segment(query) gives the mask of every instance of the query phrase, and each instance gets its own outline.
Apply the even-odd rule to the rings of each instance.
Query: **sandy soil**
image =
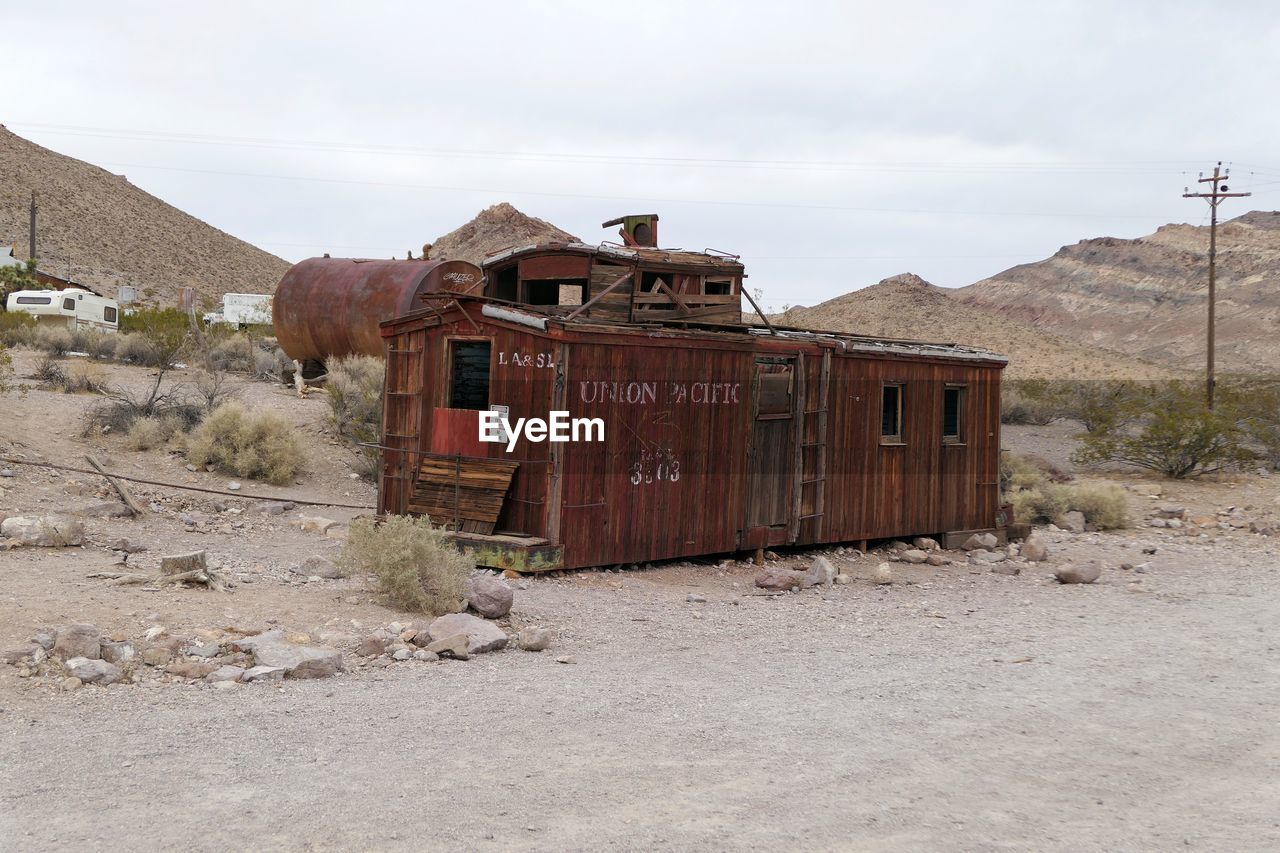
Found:
[[[69,691],[0,663],[0,849],[271,849],[275,850],[772,848],[888,850],[1273,850],[1280,844],[1279,540],[1236,530],[1137,529],[1104,534],[1049,533],[1051,561],[1010,578],[961,563],[938,568],[895,565],[896,583],[880,587],[868,581],[877,559],[826,551],[856,579],[849,585],[778,596],[756,594],[753,568],[732,559],[667,565],[633,572],[588,571],[521,581],[511,622],[551,625],[559,637],[548,653],[505,651],[463,661],[369,666],[348,654],[349,672],[333,679],[221,691],[202,685],[156,682]],[[156,622],[182,632],[276,624],[342,645],[405,614],[384,607],[361,580],[305,581],[288,567],[338,544],[291,524],[301,512],[345,520],[359,510],[299,510],[269,518],[246,510],[249,502],[140,486],[138,495],[162,507],[140,521],[85,519],[92,544],[81,549],[0,551],[0,647],[10,647],[39,626],[83,619],[133,637]],[[80,439],[77,414],[91,399],[34,391],[0,406],[0,452],[76,462],[91,448],[127,474],[219,486],[228,478],[186,471],[181,457],[126,451],[109,440]],[[152,549],[131,559],[147,566],[171,550],[205,546],[236,582],[226,595],[197,590],[150,592],[85,578],[113,561],[102,544],[121,534],[144,540]],[[288,414],[315,442],[312,465],[300,484],[284,490],[244,483],[244,491],[371,503],[372,488],[349,478],[348,454],[322,437],[325,404],[258,383],[244,388],[245,399]],[[1280,478],[1169,485],[1159,501],[1131,494],[1136,519],[1171,500],[1198,514],[1236,506],[1258,520],[1280,515]],[[21,468],[0,483],[0,512],[44,512],[96,503],[100,478]],[[1065,429],[1010,428],[1005,445],[1052,456],[1070,439]],[[1053,565],[1098,559],[1108,567],[1095,586],[1061,586],[1051,579]],[[144,371],[114,367],[114,381],[145,382]],[[210,522],[185,526],[177,514],[196,509]],[[782,555],[788,565],[807,565],[809,552]]]

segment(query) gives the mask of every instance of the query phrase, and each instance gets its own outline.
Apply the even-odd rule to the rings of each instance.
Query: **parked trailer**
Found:
[[[632,323],[587,316],[568,306],[533,308],[482,296],[427,297],[418,309],[381,325],[387,363],[378,507],[384,513],[425,514],[450,527],[479,564],[528,571],[631,563],[776,546],[852,542],[918,535],[957,537],[1004,526],[999,489],[1000,383],[1005,357],[970,347],[761,328]],[[518,443],[514,450],[478,439],[481,410],[505,411],[510,422],[557,412],[604,421],[604,441]],[[587,267],[587,301],[608,286]],[[658,303],[652,289],[641,288],[642,306]],[[667,298],[661,310],[678,311],[680,300]]]
[[[203,314],[203,319],[206,324],[226,324],[238,329],[253,325],[270,325],[272,321],[272,294],[225,293],[222,298],[222,303],[216,310]]]
[[[5,305],[7,311],[32,314],[39,325],[63,326],[73,331],[88,329],[112,333],[118,331],[119,310],[117,301],[79,288],[70,288],[62,290],[28,290],[16,291],[10,294]]]
[[[322,363],[331,357],[361,354],[381,357],[383,350],[378,324],[420,307],[420,295],[440,291],[466,291],[479,286],[483,275],[479,267],[464,261],[430,260],[368,260],[326,257],[303,260],[287,271],[275,291],[271,318],[278,342],[289,358],[302,362]]]

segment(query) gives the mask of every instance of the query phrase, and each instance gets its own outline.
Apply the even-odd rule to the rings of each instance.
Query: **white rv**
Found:
[[[10,293],[5,306],[7,311],[32,314],[39,325],[62,325],[71,330],[89,329],[106,332],[118,332],[119,309],[116,301],[79,288],[69,288],[64,290],[23,290]]]
[[[217,323],[226,323],[238,329],[250,325],[272,325],[272,295],[233,293],[225,293],[220,307],[211,312],[204,314],[203,318],[206,325]]]

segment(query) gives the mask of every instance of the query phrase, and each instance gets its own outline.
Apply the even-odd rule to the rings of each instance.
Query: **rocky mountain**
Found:
[[[32,190],[38,195],[37,251],[41,270],[66,279],[70,257],[72,278],[114,297],[120,284],[138,288],[142,302],[174,306],[181,286],[193,286],[205,302],[217,301],[224,292],[272,293],[290,263],[226,233],[141,190],[121,176],[32,143],[0,127],[0,244],[14,246],[16,257],[26,259],[29,245],[29,203]]]
[[[526,215],[508,203],[503,202],[483,210],[472,220],[436,240],[432,245],[430,257],[434,259],[465,260],[480,265],[486,256],[511,246],[554,241],[575,242],[578,238],[544,220]]]
[[[1094,238],[1064,247],[1047,260],[1021,265],[952,293],[962,304],[1090,345],[1103,347],[1180,368],[1201,369],[1204,364],[1207,312],[1208,227],[1173,223],[1139,239]],[[1217,361],[1221,370],[1275,371],[1280,363],[1280,212],[1253,211],[1218,225],[1217,300]]]
[[[825,330],[895,338],[969,344],[1010,356],[1010,365],[1005,376],[1012,379],[1043,378],[1099,379],[1106,378],[1153,379],[1170,375],[1172,371],[1126,355],[1073,341],[1051,332],[1039,330],[987,310],[957,302],[948,290],[931,284],[909,272],[811,307],[795,307],[774,318],[782,324],[815,330]]]

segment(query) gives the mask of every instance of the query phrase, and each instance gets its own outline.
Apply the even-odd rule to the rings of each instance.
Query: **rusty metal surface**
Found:
[[[420,294],[446,290],[460,292],[477,283],[482,274],[478,267],[461,260],[362,260],[338,258],[311,258],[294,265],[282,278],[273,301],[273,326],[281,348],[292,359],[324,361],[331,357],[358,354],[383,356],[383,346],[378,324],[420,308]]]

